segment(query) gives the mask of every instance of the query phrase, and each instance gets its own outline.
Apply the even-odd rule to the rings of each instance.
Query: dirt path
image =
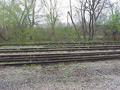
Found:
[[[116,61],[107,61],[101,62],[103,61],[96,62],[92,62],[76,63],[64,64],[48,65],[44,66],[38,65],[39,66],[34,65],[30,66],[14,67],[0,67],[0,90],[120,90],[120,61],[118,60],[114,60]]]

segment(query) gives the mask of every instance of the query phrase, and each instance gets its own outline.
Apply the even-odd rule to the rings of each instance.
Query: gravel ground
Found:
[[[17,67],[13,66],[9,67],[0,67],[0,90],[120,90],[120,62],[119,60],[116,60],[112,61],[108,61],[90,62],[85,62],[81,63],[79,62],[73,63],[66,63],[47,65],[34,65],[28,66],[26,65]]]

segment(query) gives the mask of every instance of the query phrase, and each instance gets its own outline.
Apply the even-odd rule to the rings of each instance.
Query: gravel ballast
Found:
[[[118,60],[111,60],[109,61],[90,62],[86,62],[80,63],[81,62],[71,63],[65,63],[46,65],[35,65],[27,66],[27,65],[16,67],[17,66],[12,66],[0,67],[0,90],[120,90],[120,61]]]

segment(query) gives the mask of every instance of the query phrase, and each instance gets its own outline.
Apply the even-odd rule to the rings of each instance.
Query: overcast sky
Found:
[[[63,23],[67,22],[66,18],[67,16],[67,11],[69,11],[69,0],[58,0],[59,2],[60,7],[60,11],[58,11],[62,13],[61,14],[60,21],[61,19]],[[75,6],[77,4],[77,0],[70,0],[72,1],[72,5]],[[116,2],[120,0],[111,0],[112,2]]]
[[[69,0],[58,0],[58,9],[60,10],[58,10],[60,17],[59,18],[61,22],[66,23],[67,21],[67,13],[69,10]],[[79,0],[71,0],[72,4],[72,6],[73,6],[77,5],[77,1]],[[120,0],[111,0],[112,2],[116,2]],[[39,3],[39,0],[38,1]],[[49,1],[50,0],[48,0],[48,1]]]

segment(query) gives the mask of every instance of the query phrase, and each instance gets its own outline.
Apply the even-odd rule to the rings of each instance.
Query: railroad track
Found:
[[[120,59],[120,45],[100,45],[96,46],[82,46],[70,48],[69,47],[57,48],[58,47],[54,48],[38,48],[40,47],[34,48],[35,47],[31,48],[21,48],[23,47],[17,48],[9,48],[11,49],[0,48],[0,65],[15,65],[32,64],[44,63],[57,62],[61,62],[78,61],[95,61],[99,60],[116,59]]]
[[[31,46],[38,45],[46,45],[44,46],[51,45],[49,46],[54,45],[79,45],[77,44],[82,45],[119,45],[120,43],[119,41],[88,41],[86,42],[41,42],[31,43],[29,42],[24,44],[10,43],[12,44],[8,43],[9,44],[5,43],[0,43],[0,46],[20,46],[20,45],[25,46],[28,45],[26,46],[33,45]]]
[[[0,51],[0,53],[13,53],[17,52],[15,53],[22,52],[46,52],[61,51],[81,51],[85,50],[83,51],[94,50],[115,50],[120,49],[120,45],[99,45],[95,46],[74,46],[70,47],[72,46],[69,46],[65,47],[67,46],[59,47],[60,46],[56,47],[40,47],[42,46],[38,47],[40,46],[36,47],[31,47],[33,48],[29,47],[19,47],[5,48],[6,47],[2,48],[1,46]]]

